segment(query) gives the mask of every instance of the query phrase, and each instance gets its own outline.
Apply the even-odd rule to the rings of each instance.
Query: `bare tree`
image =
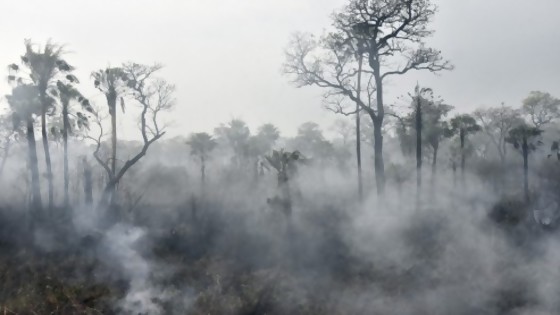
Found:
[[[511,129],[523,123],[520,112],[508,106],[505,106],[503,102],[501,106],[484,109],[479,109],[475,111],[473,115],[476,119],[484,132],[494,145],[496,148],[502,164],[504,165],[507,154],[506,138],[507,138]]]
[[[141,111],[139,119],[139,127],[142,140],[142,148],[133,156],[124,162],[123,166],[114,173],[109,165],[110,160],[101,159],[100,152],[103,134],[103,129],[100,116],[97,116],[97,125],[100,129],[100,133],[98,137],[87,137],[96,143],[96,148],[93,154],[98,163],[103,167],[106,172],[108,177],[108,181],[103,191],[100,204],[107,205],[112,202],[115,188],[119,182],[129,169],[137,163],[147,152],[151,145],[165,135],[165,127],[160,124],[158,115],[162,112],[171,110],[175,102],[173,95],[175,87],[164,80],[152,77],[162,67],[158,65],[150,66],[133,63],[126,63],[122,69],[123,73],[126,77],[127,84],[131,91],[131,96],[134,101],[139,104]]]
[[[122,110],[124,113],[124,95],[128,92],[129,84],[128,78],[123,69],[119,67],[111,67],[99,70],[90,74],[94,80],[94,86],[105,95],[111,119],[111,145],[112,149],[111,156],[111,170],[114,177],[116,174],[117,148],[117,102],[120,100]]]
[[[436,10],[435,6],[428,0],[401,0],[395,1],[373,0],[352,0],[343,10],[333,16],[336,31],[329,34],[319,41],[308,35],[296,34],[293,38],[286,54],[287,60],[284,66],[285,73],[292,75],[298,86],[314,85],[330,89],[331,93],[348,97],[369,115],[374,125],[374,145],[377,192],[383,195],[385,182],[383,155],[383,135],[382,131],[384,115],[383,84],[384,80],[392,76],[405,74],[412,70],[427,70],[433,72],[452,69],[452,65],[443,59],[439,51],[425,47],[423,40],[433,33],[427,27]],[[357,97],[353,82],[358,72],[355,68],[357,43],[364,43],[367,56],[375,89],[375,107],[370,106]],[[383,69],[397,64],[396,68]]]
[[[524,99],[522,107],[523,112],[528,116],[530,120],[536,128],[541,128],[560,116],[560,100],[545,92],[537,91],[532,91],[526,99]]]

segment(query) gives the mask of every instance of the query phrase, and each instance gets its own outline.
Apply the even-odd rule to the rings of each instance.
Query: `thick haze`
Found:
[[[38,0],[33,1],[1,1],[0,6],[0,60],[5,64],[18,61],[24,49],[23,40],[28,37],[37,43],[43,43],[49,38],[58,43],[64,43],[72,53],[66,59],[76,67],[83,86],[91,86],[88,76],[92,70],[126,61],[145,63],[160,62],[166,66],[162,73],[166,79],[177,85],[178,105],[172,117],[176,122],[170,130],[172,136],[196,131],[211,131],[215,126],[232,118],[245,119],[252,128],[268,121],[279,126],[285,135],[294,135],[298,125],[309,120],[317,121],[326,129],[336,117],[321,107],[321,90],[312,88],[295,89],[280,72],[289,35],[296,30],[319,33],[330,25],[329,13],[345,4],[345,0],[217,0],[213,1],[131,0],[112,1]],[[456,70],[438,75],[412,73],[405,78],[395,77],[386,88],[388,104],[396,97],[411,90],[417,81],[433,88],[460,111],[467,111],[483,105],[494,106],[502,101],[516,107],[531,90],[543,90],[560,96],[560,21],[557,17],[560,7],[559,0],[468,0],[438,0],[439,11],[433,24],[436,34],[429,41],[431,45],[442,50],[445,57],[454,63]],[[2,79],[0,94],[9,94],[9,85]],[[124,137],[137,133],[125,127]],[[86,95],[93,97],[96,93],[92,88]]]

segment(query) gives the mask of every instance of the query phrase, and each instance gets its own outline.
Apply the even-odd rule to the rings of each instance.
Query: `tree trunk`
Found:
[[[435,186],[436,186],[437,166],[437,158],[439,146],[439,144],[440,143],[436,142],[432,144],[433,152],[432,160],[431,177],[430,182],[431,192],[430,192],[433,197],[433,195]]]
[[[69,127],[68,114],[68,102],[63,102],[63,129],[64,163],[64,206],[67,210],[69,206],[69,176],[68,153],[68,131]]]
[[[419,195],[422,182],[422,124],[422,120],[421,103],[420,96],[417,96],[416,119],[416,151],[417,173],[417,192]]]
[[[0,166],[0,176],[2,175],[8,158],[11,147],[11,139],[8,137],[6,141],[6,146],[3,153],[2,160]]]
[[[360,114],[360,107],[359,103],[356,103],[356,149],[357,159],[358,181],[358,191],[359,201],[363,200],[363,181],[362,172],[361,149],[361,137]],[[361,80],[363,60],[363,54],[360,53],[359,57],[357,91],[357,99],[360,100],[361,96]]]
[[[116,97],[112,97],[108,99],[110,109],[111,119],[111,142],[112,146],[111,159],[111,167],[112,175],[115,176],[116,174],[117,147],[117,121],[116,114],[117,116],[116,103]]]
[[[39,174],[37,153],[33,121],[32,119],[27,119],[27,140],[28,144],[29,164],[31,175],[32,199],[32,208],[35,215],[39,215],[43,213],[41,212],[42,205],[40,187]]]
[[[384,116],[383,91],[383,87],[378,50],[377,49],[377,44],[374,39],[370,44],[369,59],[369,64],[372,69],[376,85],[376,99],[377,111],[375,119],[373,119],[374,125],[374,142],[375,170],[377,194],[380,196],[384,196],[385,186],[385,177],[383,155],[383,141],[382,128]]]
[[[377,120],[375,120],[374,125],[374,161],[377,194],[380,196],[384,195],[385,185],[385,177],[383,155],[383,137],[381,123]]]
[[[88,160],[84,158],[84,186],[85,202],[87,206],[91,206],[93,203],[93,189],[92,172],[90,164],[86,161]]]
[[[100,201],[99,202],[98,207],[105,210],[110,206],[113,204],[113,195],[115,191],[115,188],[117,184],[117,181],[110,179],[103,190]]]
[[[204,186],[205,180],[205,160],[203,156],[201,156],[201,182],[202,186]]]
[[[437,157],[438,153],[439,145],[436,145],[434,146],[433,147],[432,167],[432,177],[435,178],[437,167]]]
[[[278,173],[278,186],[280,193],[280,205],[282,210],[289,219],[292,213],[292,205],[291,194],[290,190],[288,174],[286,169],[284,169]]]
[[[45,157],[46,164],[46,168],[48,184],[48,206],[49,214],[52,214],[53,209],[54,197],[54,191],[53,180],[52,167],[50,153],[48,138],[47,129],[46,115],[47,105],[46,96],[44,92],[42,92],[41,95],[42,110],[41,117],[41,126],[42,140]]]
[[[464,129],[461,128],[459,132],[460,132],[460,141],[461,161],[461,173],[462,179],[464,182],[465,178],[465,152],[464,148],[465,144],[465,134]]]
[[[525,136],[523,139],[522,148],[523,158],[524,166],[523,164],[524,185],[524,191],[525,201],[529,203],[529,190],[528,169],[528,152],[529,154],[527,139]]]
[[[453,180],[453,186],[455,187],[457,183],[456,168],[457,170],[456,163],[454,160],[452,163]]]

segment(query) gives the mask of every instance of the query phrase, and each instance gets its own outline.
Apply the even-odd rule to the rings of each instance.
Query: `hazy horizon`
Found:
[[[280,71],[290,34],[296,31],[320,32],[330,24],[329,15],[344,4],[344,0],[232,1],[111,1],[109,7],[98,1],[53,0],[49,1],[8,1],[0,3],[0,11],[5,13],[0,20],[1,38],[4,45],[0,57],[6,65],[18,61],[24,50],[23,40],[28,37],[38,44],[44,44],[50,37],[55,43],[65,44],[69,53],[67,59],[76,66],[81,85],[100,107],[107,106],[93,88],[89,75],[93,70],[127,61],[146,63],[159,62],[165,66],[161,75],[177,86],[177,106],[172,115],[175,124],[169,129],[169,137],[203,131],[211,132],[217,125],[233,118],[243,118],[254,131],[258,125],[270,122],[278,126],[284,136],[293,136],[301,122],[316,121],[326,132],[338,117],[321,106],[321,90],[316,88],[296,89]],[[410,92],[416,83],[431,87],[459,112],[469,111],[481,106],[495,106],[503,102],[516,108],[531,90],[542,90],[560,96],[560,59],[560,43],[555,41],[560,21],[553,16],[560,8],[560,1],[542,0],[531,2],[517,0],[475,1],[437,1],[439,11],[432,24],[435,34],[427,43],[441,51],[455,66],[456,70],[436,75],[416,72],[393,78],[386,86],[386,103],[393,103],[397,96]],[[133,124],[122,126],[122,138],[138,137]],[[1,95],[9,94],[10,86],[3,79],[0,88]]]

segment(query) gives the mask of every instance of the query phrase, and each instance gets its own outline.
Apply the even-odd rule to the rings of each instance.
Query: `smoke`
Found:
[[[440,171],[434,181],[425,173],[422,191],[418,195],[413,175],[400,189],[389,179],[386,197],[380,200],[371,193],[362,202],[358,202],[356,174],[350,169],[337,167],[327,162],[301,166],[290,180],[293,213],[288,216],[269,202],[279,194],[276,175],[272,170],[257,178],[251,171],[224,164],[227,159],[216,159],[207,164],[207,181],[201,185],[196,164],[168,155],[161,161],[156,153],[148,157],[123,179],[116,208],[101,210],[89,207],[75,207],[71,227],[65,227],[66,243],[49,227],[37,228],[34,240],[46,253],[61,250],[65,244],[81,244],[84,238],[93,239],[89,248],[81,249],[93,253],[98,263],[94,271],[97,280],[111,285],[110,310],[122,314],[388,314],[555,314],[559,311],[560,273],[557,262],[560,258],[560,245],[555,230],[545,231],[532,223],[530,212],[518,198],[497,194],[483,181],[468,172],[466,179],[454,181],[451,172]],[[370,177],[365,180],[365,192],[375,191]],[[172,152],[180,149],[173,146],[164,149]]]

